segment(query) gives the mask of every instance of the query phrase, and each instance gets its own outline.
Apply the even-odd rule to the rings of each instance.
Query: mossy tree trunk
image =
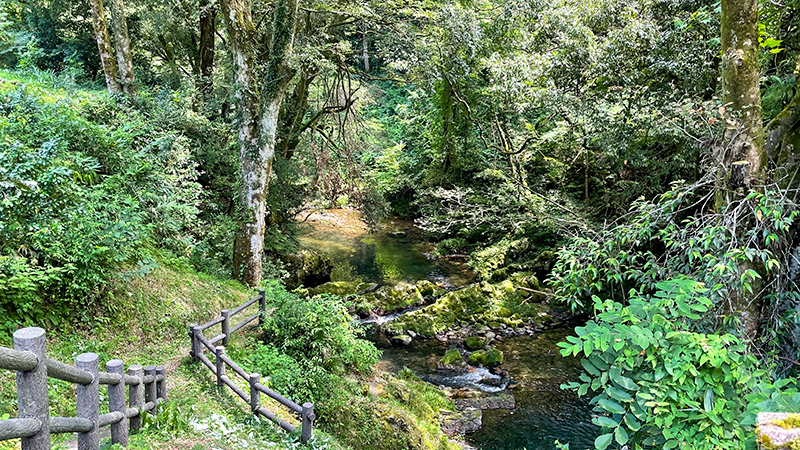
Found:
[[[118,80],[117,62],[109,36],[106,23],[104,6],[102,0],[90,0],[93,27],[96,42],[98,47],[101,64],[108,89],[113,94],[118,94],[123,92],[122,87]]]
[[[741,201],[751,189],[762,189],[766,178],[767,157],[764,146],[763,116],[761,106],[758,28],[758,0],[721,0],[722,96],[725,107],[730,114],[732,123],[726,131],[723,144],[719,147],[716,161],[721,165],[719,181],[717,206],[722,211],[729,203]],[[754,339],[759,333],[761,315],[760,286],[754,281],[751,292],[732,292],[728,307],[730,313],[740,316],[742,329],[748,339]],[[745,262],[739,265],[741,271],[752,269],[760,272],[757,262]],[[741,230],[747,227],[736,227]]]
[[[111,5],[112,27],[114,34],[117,64],[119,71],[119,80],[123,90],[128,95],[135,95],[136,91],[133,69],[132,57],[130,47],[130,40],[128,32],[127,22],[123,0],[112,0]]]
[[[297,0],[278,0],[274,6],[271,45],[265,61],[260,60],[256,50],[257,40],[257,31],[252,19],[251,0],[221,0],[221,6],[230,39],[235,65],[237,90],[236,95],[239,112],[239,157],[241,184],[240,191],[240,229],[235,239],[233,277],[253,287],[261,281],[266,215],[266,201],[275,152],[276,134],[281,104],[289,83],[295,74],[287,64],[292,51],[298,5]],[[258,74],[262,69],[265,77],[260,81]]]

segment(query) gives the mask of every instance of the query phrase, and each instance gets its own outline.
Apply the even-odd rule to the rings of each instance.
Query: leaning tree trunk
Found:
[[[767,157],[764,147],[764,132],[762,122],[758,30],[758,0],[721,0],[722,100],[737,126],[730,126],[725,135],[725,142],[718,159],[724,169],[718,192],[724,192],[724,198],[718,198],[718,206],[723,207],[732,202],[741,201],[749,190],[762,188],[766,175]],[[753,340],[759,333],[761,317],[760,283],[753,282],[752,292],[732,293],[729,306],[729,313],[739,315],[745,336]],[[761,272],[758,262],[751,261],[740,264],[740,271],[751,269]],[[747,227],[739,226],[740,230]]]
[[[99,52],[102,68],[109,91],[113,94],[117,94],[122,93],[122,88],[117,79],[117,62],[110,41],[106,24],[104,8],[102,0],[90,0],[92,19],[95,37]]]
[[[272,45],[266,65],[266,74],[262,89],[256,74],[256,30],[252,20],[250,0],[222,0],[221,4],[229,34],[236,67],[237,100],[240,113],[238,138],[241,182],[240,203],[242,209],[240,229],[236,237],[234,247],[234,277],[251,286],[256,285],[261,281],[262,262],[266,221],[266,200],[274,156],[276,135],[281,103],[293,74],[286,64],[292,51],[297,11],[297,0],[279,0],[275,6],[272,33]]]
[[[115,38],[115,47],[120,81],[123,91],[128,95],[135,95],[136,91],[130,46],[130,42],[123,0],[112,0],[111,4],[112,26]]]

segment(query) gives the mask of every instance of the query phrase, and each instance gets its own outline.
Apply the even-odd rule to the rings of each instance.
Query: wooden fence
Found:
[[[243,328],[257,319],[262,323],[266,308],[265,290],[261,290],[258,295],[232,310],[221,310],[221,316],[201,325],[194,324],[190,326],[189,333],[191,340],[191,355],[196,362],[202,362],[216,377],[217,386],[221,388],[226,386],[242,399],[249,404],[253,413],[262,415],[275,423],[288,432],[296,432],[295,427],[279,418],[260,404],[261,394],[265,394],[299,415],[302,423],[301,434],[301,442],[305,443],[312,437],[313,425],[315,418],[313,403],[307,402],[301,406],[260,383],[260,373],[248,373],[234,361],[225,354],[225,349],[233,333]],[[258,302],[258,312],[247,317],[235,325],[231,327],[231,318],[247,309]],[[227,367],[249,384],[249,392],[246,392],[234,383],[227,375]],[[204,331],[210,328],[221,324],[221,333],[209,339],[205,337]],[[203,353],[207,350],[215,356],[214,363]],[[214,346],[221,341],[221,346]]]
[[[0,421],[0,441],[21,438],[21,450],[45,450],[51,448],[50,434],[78,433],[78,450],[99,450],[99,428],[110,425],[112,442],[127,446],[129,430],[138,430],[141,426],[143,412],[157,413],[158,405],[166,399],[166,379],[164,367],[131,365],[126,376],[122,359],[114,359],[106,363],[106,372],[99,371],[99,359],[96,353],[83,353],[77,357],[75,367],[47,358],[45,332],[42,328],[32,327],[18,330],[13,334],[14,349],[0,347],[0,369],[16,371],[18,418]],[[63,380],[77,385],[77,417],[49,417],[48,378]],[[100,384],[108,386],[109,413],[99,415],[99,388]],[[125,386],[129,386],[127,403],[125,393]]]

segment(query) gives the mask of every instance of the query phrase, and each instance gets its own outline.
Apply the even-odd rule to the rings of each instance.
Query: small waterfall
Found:
[[[422,376],[423,380],[430,382],[434,384],[457,388],[467,387],[483,391],[489,393],[496,393],[505,390],[508,384],[508,380],[504,379],[500,376],[492,373],[486,368],[477,368],[476,370],[462,374],[447,376]]]

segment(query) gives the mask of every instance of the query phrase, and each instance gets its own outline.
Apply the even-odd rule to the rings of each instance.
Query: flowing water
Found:
[[[567,328],[544,331],[533,337],[523,336],[503,339],[495,344],[505,354],[503,367],[509,375],[501,378],[482,368],[470,373],[453,373],[438,369],[437,364],[447,349],[446,345],[434,340],[415,341],[408,347],[385,347],[377,369],[396,373],[404,367],[410,368],[423,379],[434,384],[458,388],[465,387],[489,392],[510,391],[516,399],[516,409],[484,410],[483,415],[483,428],[465,438],[468,443],[483,450],[555,450],[554,440],[569,444],[572,450],[591,449],[598,430],[591,422],[591,409],[586,398],[580,400],[574,392],[559,389],[561,384],[578,379],[581,369],[578,359],[561,357],[556,344],[572,331]],[[474,279],[463,262],[444,259],[433,260],[427,257],[434,248],[411,222],[394,220],[385,222],[376,232],[369,233],[350,211],[317,213],[312,222],[301,227],[303,244],[331,254],[337,266],[333,275],[334,281],[360,279],[381,284],[417,281],[427,279],[448,286],[464,286]],[[393,320],[399,314],[392,314],[371,321],[378,324]]]

